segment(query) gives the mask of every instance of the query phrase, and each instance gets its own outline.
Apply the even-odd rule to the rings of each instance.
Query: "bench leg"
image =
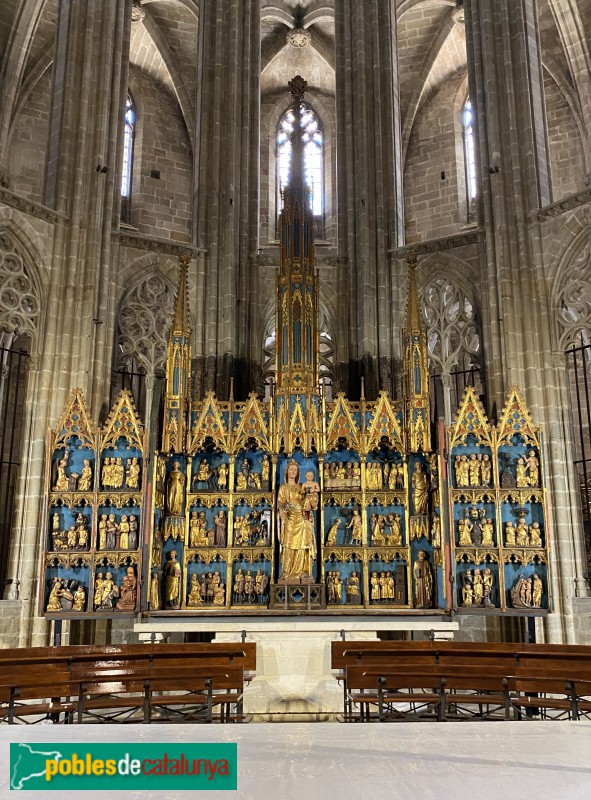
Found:
[[[212,708],[213,704],[212,699],[213,690],[211,681],[208,681],[207,705],[207,714],[206,721],[210,724],[212,721]]]
[[[83,720],[84,704],[84,684],[81,683],[79,689],[77,709],[77,723],[81,725]]]
[[[445,691],[446,682],[445,678],[441,678],[439,691],[440,697],[438,707],[438,721],[446,721],[446,689]]]
[[[19,690],[14,687],[11,687],[10,694],[8,713],[8,724],[13,725],[14,723],[15,698]]]
[[[144,684],[143,714],[143,724],[151,724],[151,696],[150,683],[147,679]]]

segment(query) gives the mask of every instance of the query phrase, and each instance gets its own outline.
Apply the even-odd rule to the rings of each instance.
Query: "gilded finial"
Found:
[[[190,334],[189,306],[188,295],[188,270],[190,259],[189,255],[184,254],[179,257],[180,272],[178,289],[175,307],[175,312],[171,334],[172,333]]]
[[[301,116],[301,105],[303,96],[307,87],[307,82],[299,75],[297,75],[288,82],[288,86],[292,95],[294,101],[293,105],[294,121],[293,129],[290,136],[292,147],[290,186],[296,188],[302,187],[305,183],[304,154],[302,137]]]
[[[295,101],[299,103],[303,97],[308,85],[306,80],[304,80],[302,76],[296,75],[293,79],[288,82],[288,86],[293,97]]]

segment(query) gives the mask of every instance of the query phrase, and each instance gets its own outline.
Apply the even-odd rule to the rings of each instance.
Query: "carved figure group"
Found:
[[[131,612],[135,610],[137,599],[137,579],[135,574],[135,570],[133,566],[128,566],[125,575],[119,588],[119,599],[116,606],[117,610]]]
[[[543,595],[543,582],[541,578],[537,573],[533,573],[529,578],[521,574],[510,591],[511,602],[514,608],[541,608]]]
[[[400,514],[394,513],[390,513],[386,515],[380,515],[373,513],[370,517],[371,546],[401,546],[403,542],[402,531],[402,519]]]
[[[325,462],[323,471],[324,485],[326,489],[357,489],[361,488],[361,467],[359,462],[351,461],[343,462]]]
[[[516,488],[522,488],[535,487],[539,486],[540,482],[539,461],[534,450],[530,450],[526,455],[522,456],[517,459],[515,469],[516,479]]]
[[[393,601],[395,598],[395,582],[394,573],[390,571],[372,571],[370,578],[370,600],[372,603]]]
[[[228,492],[228,484],[229,468],[227,462],[222,462],[216,467],[210,466],[207,460],[203,458],[199,463],[196,473],[193,475],[192,484],[193,491],[211,491],[216,490],[223,493]]]
[[[338,570],[331,570],[326,573],[326,599],[328,604],[342,604],[342,576]]]
[[[382,464],[378,462],[368,462],[366,465],[366,469],[365,473],[366,477],[366,490],[382,490],[384,487],[384,477]]]
[[[93,471],[90,459],[84,459],[81,473],[67,472],[67,456],[58,460],[56,470],[56,479],[53,487],[53,491],[58,492],[74,492],[72,491],[87,492],[92,491],[93,485]]]
[[[73,611],[81,612],[86,610],[86,591],[83,584],[75,580],[69,580],[56,577],[53,580],[46,608],[47,612],[53,613]]]
[[[136,515],[122,515],[120,520],[117,521],[114,514],[102,514],[98,524],[98,544],[99,550],[137,550],[139,543],[138,521]]]
[[[193,608],[205,605],[224,606],[226,601],[226,589],[220,572],[214,571],[215,572],[201,573],[200,580],[196,572],[191,575],[187,601],[187,607]]]
[[[262,511],[258,509],[255,509],[243,515],[234,517],[233,530],[233,544],[239,546],[268,546],[270,542],[268,512]],[[219,542],[226,539],[225,529],[227,522],[225,518],[221,519],[218,514],[216,517],[215,537],[217,537]],[[225,546],[216,542],[216,546]]]
[[[111,572],[99,571],[96,576],[94,586],[94,609],[98,611],[108,611],[114,609],[125,612],[134,612],[137,602],[137,589],[138,585],[135,568],[129,565],[119,587],[116,583]]]
[[[454,463],[455,480],[457,487],[473,487],[490,486],[492,482],[492,462],[489,454],[477,453],[473,453],[469,455],[456,455]]]
[[[54,551],[67,550],[87,550],[89,546],[89,536],[88,519],[81,511],[76,515],[75,524],[71,526],[67,531],[60,528],[60,515],[56,511],[52,516],[52,528],[51,532],[52,548]]]
[[[101,472],[101,484],[103,489],[113,489],[120,490],[124,488],[133,491],[139,490],[140,484],[141,469],[138,457],[133,457],[126,459],[125,463],[122,457],[109,457],[104,459]]]
[[[492,599],[494,584],[493,574],[489,568],[482,569],[476,568],[468,570],[463,574],[462,597],[462,607],[469,607],[475,606],[488,607],[495,607]]]
[[[246,491],[261,490],[262,486],[262,472],[252,470],[251,464],[248,459],[244,458],[236,474],[236,491]]]
[[[465,509],[463,518],[458,521],[458,546],[476,546],[493,547],[495,542],[495,526],[492,518],[485,518],[485,508],[472,508]]]
[[[208,528],[205,510],[200,511],[192,510],[189,522],[189,546],[192,548],[212,546],[223,548],[227,546],[227,517],[224,509],[219,509],[214,517],[214,528]]]
[[[94,604],[95,610],[101,611],[114,609],[119,597],[119,588],[113,579],[112,572],[108,571],[107,572],[99,571],[96,576],[94,586]]]
[[[252,604],[256,602],[261,603],[265,603],[268,598],[268,591],[269,579],[266,573],[258,569],[255,576],[250,569],[245,572],[239,568],[235,574],[233,588],[233,602]]]
[[[511,521],[507,521],[505,528],[505,547],[543,547],[542,532],[539,522],[535,522],[528,526],[523,517],[520,518],[516,525]]]

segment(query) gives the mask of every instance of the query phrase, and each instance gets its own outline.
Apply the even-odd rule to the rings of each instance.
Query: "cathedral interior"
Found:
[[[584,0],[3,0],[0,14],[0,646],[133,643],[148,635],[190,642],[252,623],[277,627],[297,617],[309,638],[323,619],[332,631],[361,625],[384,638],[411,639],[439,628],[464,641],[591,644],[591,604],[587,577],[591,538],[591,5]]]

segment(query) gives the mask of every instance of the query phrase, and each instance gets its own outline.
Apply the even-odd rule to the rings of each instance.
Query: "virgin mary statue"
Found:
[[[285,582],[297,582],[304,577],[311,578],[316,551],[313,516],[310,497],[304,493],[299,480],[299,465],[293,460],[287,464],[284,483],[280,486],[278,494],[279,538],[281,548],[281,572],[280,581]]]

